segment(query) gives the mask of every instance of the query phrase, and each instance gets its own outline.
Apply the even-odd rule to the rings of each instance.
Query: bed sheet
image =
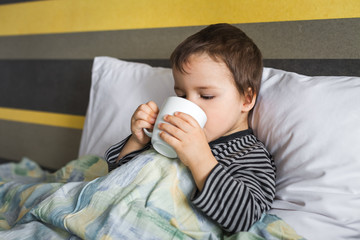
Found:
[[[188,200],[195,185],[189,171],[180,161],[163,157],[151,149],[141,154],[134,160],[107,174],[107,164],[103,159],[93,156],[86,156],[73,161],[54,173],[45,172],[34,162],[25,158],[19,163],[0,164],[0,239],[175,239],[304,239],[282,220],[274,215],[266,214],[247,232],[242,232],[229,236],[222,232],[218,225],[208,219],[200,212],[195,209]]]

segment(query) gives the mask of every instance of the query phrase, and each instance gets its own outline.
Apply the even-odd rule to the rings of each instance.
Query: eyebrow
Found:
[[[219,87],[213,86],[198,86],[200,87],[195,87],[195,89],[199,90],[203,90],[206,89],[204,90],[209,89],[216,89]],[[175,90],[183,90],[180,88],[175,86],[174,89]]]

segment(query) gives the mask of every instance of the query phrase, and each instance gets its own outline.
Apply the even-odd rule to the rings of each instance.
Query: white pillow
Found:
[[[360,239],[360,77],[310,77],[288,72],[272,69],[264,69],[263,80],[258,100],[251,119],[251,125],[255,133],[273,155],[277,168],[276,199],[270,212],[282,218],[300,234],[309,239]]]
[[[84,127],[80,145],[79,156],[88,155],[95,155],[103,157],[106,150],[112,145],[127,137],[130,133],[130,120],[133,113],[140,104],[153,100],[160,106],[165,99],[171,95],[175,95],[173,88],[174,83],[171,70],[170,68],[152,67],[146,64],[123,61],[114,58],[106,57],[95,57],[92,69],[92,80],[90,92],[90,97]]]

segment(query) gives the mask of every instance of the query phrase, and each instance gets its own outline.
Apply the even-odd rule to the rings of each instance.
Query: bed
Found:
[[[177,161],[170,161],[150,150],[130,164],[107,174],[107,166],[102,157],[109,146],[128,136],[131,113],[140,104],[153,99],[159,105],[169,94],[174,96],[171,69],[161,67],[152,67],[146,64],[125,61],[109,57],[96,57],[93,64],[90,97],[79,152],[79,157],[54,173],[45,172],[34,161],[25,158],[19,163],[9,163],[0,166],[0,238],[7,239],[124,239],[360,239],[360,77],[312,77],[271,68],[264,68],[262,86],[256,106],[250,118],[250,124],[258,138],[263,142],[274,157],[277,169],[276,197],[271,210],[260,219],[249,231],[231,235],[224,234],[217,226],[191,207],[187,200],[193,184],[187,170]]]

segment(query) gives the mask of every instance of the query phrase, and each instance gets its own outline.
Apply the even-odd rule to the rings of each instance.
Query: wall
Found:
[[[247,1],[231,0],[217,1],[199,0],[195,1],[165,0],[150,1],[142,0],[93,0],[7,1],[0,2],[0,158],[18,160],[25,155],[47,167],[56,168],[77,157],[78,150],[89,94],[92,60],[96,56],[111,56],[123,59],[148,63],[152,65],[169,66],[168,59],[171,52],[180,41],[208,24],[220,22],[232,23],[241,28],[256,42],[262,51],[265,59],[265,65],[310,75],[349,75],[360,76],[360,0],[319,0],[269,1],[265,0]],[[10,5],[6,2],[17,2]]]

